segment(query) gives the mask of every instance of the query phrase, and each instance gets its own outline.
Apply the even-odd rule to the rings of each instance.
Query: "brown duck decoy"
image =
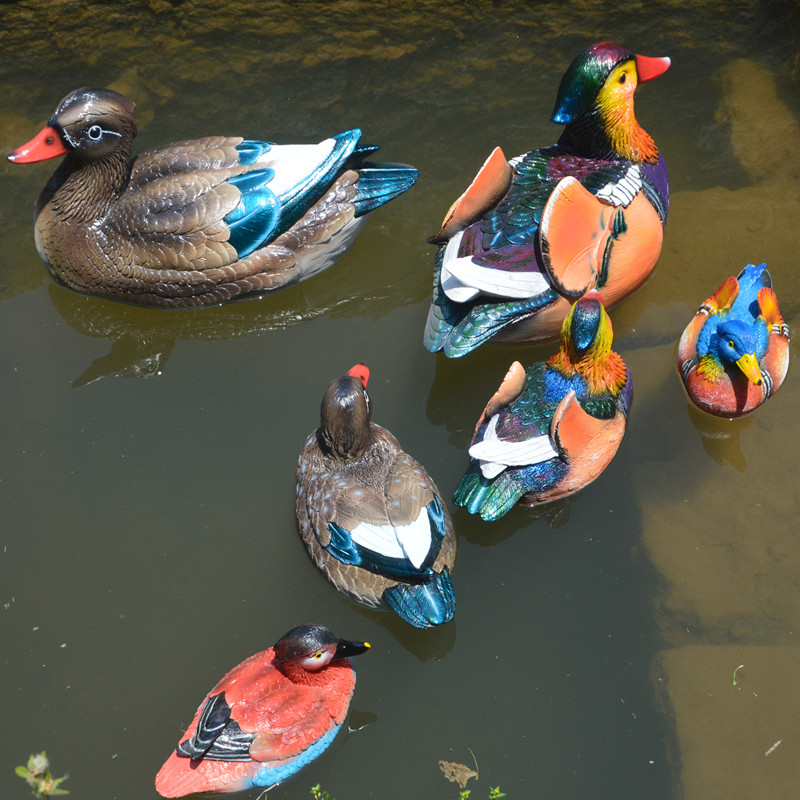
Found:
[[[455,613],[455,597],[450,576],[456,556],[456,540],[450,515],[436,485],[423,467],[403,450],[397,439],[387,430],[371,422],[371,404],[366,389],[370,370],[360,364],[329,385],[321,405],[321,426],[308,437],[298,460],[296,510],[300,534],[313,560],[331,583],[351,598],[367,606],[393,610],[413,627],[430,627],[450,621]]]
[[[407,190],[416,181],[417,171],[407,165],[374,163],[365,159],[378,148],[359,145],[361,130],[352,129],[314,145],[281,145],[232,137],[212,137],[176,142],[131,158],[131,144],[137,133],[133,101],[109,89],[79,89],[63,98],[49,123],[36,137],[7,156],[13,163],[27,163],[65,156],[38,199],[35,209],[35,242],[40,256],[55,279],[78,292],[139,304],[172,307],[206,306],[269,292],[307,278],[327,268],[349,248],[369,212]]]

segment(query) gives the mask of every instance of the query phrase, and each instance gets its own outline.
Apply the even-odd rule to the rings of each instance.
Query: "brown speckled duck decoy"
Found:
[[[452,521],[436,485],[423,467],[404,451],[392,433],[371,422],[371,404],[366,389],[370,370],[359,364],[329,385],[321,405],[321,426],[308,437],[298,460],[296,509],[300,533],[316,565],[340,591],[366,606],[393,610],[409,624],[422,628],[449,622],[455,613],[455,598],[450,576],[455,560],[456,542]]]
[[[55,279],[79,292],[138,304],[173,307],[208,306],[249,295],[263,294],[305,279],[327,268],[350,247],[367,214],[408,189],[416,181],[417,171],[405,165],[376,163],[365,160],[377,147],[359,146],[361,130],[349,130],[315,145],[281,145],[232,137],[212,137],[176,142],[131,158],[131,145],[137,133],[133,101],[109,89],[79,89],[62,99],[48,125],[36,137],[7,156],[13,163],[27,163],[65,156],[40,196],[35,207],[35,242],[40,256]]]

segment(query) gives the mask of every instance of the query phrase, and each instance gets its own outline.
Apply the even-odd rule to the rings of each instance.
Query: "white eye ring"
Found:
[[[103,132],[102,128],[98,125],[93,125],[88,129],[87,133],[90,139],[94,141],[98,141],[102,138]]]

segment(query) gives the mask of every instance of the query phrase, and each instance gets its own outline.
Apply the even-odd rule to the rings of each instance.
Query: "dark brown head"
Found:
[[[16,163],[31,163],[71,153],[78,159],[88,161],[106,158],[111,154],[122,153],[126,159],[130,152],[131,143],[137,132],[134,116],[135,104],[128,98],[112,90],[83,88],[72,92],[61,101],[47,126],[33,139],[10,154],[7,159]]]
[[[366,388],[370,371],[363,365],[356,365],[344,376],[333,381],[329,386],[322,400],[320,433],[323,446],[342,458],[360,457],[369,445],[371,440],[370,422],[371,418],[371,404]]]
[[[366,652],[371,646],[366,642],[354,642],[338,638],[326,627],[318,625],[301,625],[288,632],[274,645],[275,662],[278,667],[293,672],[300,670],[314,672],[321,670],[334,660],[346,658]]]

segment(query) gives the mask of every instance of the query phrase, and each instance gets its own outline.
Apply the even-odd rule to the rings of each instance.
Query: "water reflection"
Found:
[[[740,436],[753,422],[753,416],[730,420],[718,418],[704,413],[689,402],[687,409],[691,421],[698,433],[702,438],[703,446],[707,454],[718,464],[731,466],[739,472],[744,473],[747,465],[745,456],[741,445]]]

